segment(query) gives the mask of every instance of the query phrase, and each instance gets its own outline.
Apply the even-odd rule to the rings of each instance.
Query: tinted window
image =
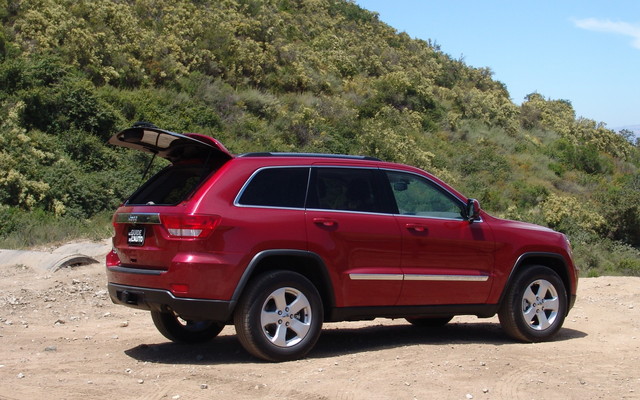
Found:
[[[461,202],[459,201],[439,187],[426,179],[412,174],[397,172],[386,172],[390,182],[392,191],[396,201],[399,213],[403,215],[412,215],[456,219],[463,219],[463,208]]]
[[[279,207],[296,208],[303,208],[304,206],[309,172],[309,168],[270,168],[261,170],[252,178],[239,199],[239,204],[246,205]]]
[[[386,212],[380,191],[380,185],[376,185],[378,171],[370,169],[342,168],[316,168],[310,191],[308,208],[350,211],[375,212]]]
[[[148,181],[128,199],[127,204],[143,204],[172,205],[177,204],[186,199],[198,186],[205,176],[211,172],[211,167],[207,167],[190,165],[187,166],[173,165],[162,170]]]

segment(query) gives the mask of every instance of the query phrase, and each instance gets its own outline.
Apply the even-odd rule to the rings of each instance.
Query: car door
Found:
[[[385,173],[398,208],[396,218],[401,231],[403,252],[401,265],[404,277],[402,291],[397,305],[431,305],[483,303],[488,296],[492,284],[493,256],[495,246],[490,228],[481,220],[470,222],[463,217],[465,206],[463,202],[440,185],[424,176],[402,171],[386,171]]]
[[[344,307],[394,305],[399,295],[402,286],[401,255],[401,235],[396,221],[389,208],[389,198],[384,196],[384,177],[377,168],[326,167],[313,167],[308,195],[306,218],[309,251],[316,253],[322,258],[327,266],[333,282],[337,306]]]

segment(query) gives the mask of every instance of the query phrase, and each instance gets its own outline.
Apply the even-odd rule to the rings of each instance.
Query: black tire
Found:
[[[272,271],[258,276],[250,282],[235,311],[234,320],[237,335],[241,344],[250,354],[262,359],[275,362],[299,359],[305,356],[315,345],[320,335],[324,316],[323,305],[316,287],[302,275],[288,271]]]
[[[151,311],[152,320],[160,333],[168,339],[174,342],[181,343],[201,343],[209,341],[216,337],[224,328],[225,324],[207,320],[198,321],[190,320],[185,320],[172,313],[166,313],[155,311]]]
[[[453,316],[446,316],[444,317],[421,317],[413,318],[415,317],[405,318],[408,322],[417,327],[432,328],[442,327],[452,320]]]
[[[519,274],[507,289],[505,296],[498,312],[499,320],[504,331],[510,336],[518,340],[526,342],[537,342],[549,340],[560,330],[568,311],[566,289],[563,282],[556,272],[544,266],[535,265],[526,267]]]

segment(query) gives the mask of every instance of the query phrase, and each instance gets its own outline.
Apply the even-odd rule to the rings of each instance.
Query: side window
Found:
[[[384,202],[382,200],[381,191],[376,178],[378,171],[371,169],[343,168],[320,167],[314,169],[315,173],[309,193],[308,208],[331,210],[370,212],[385,212]]]
[[[452,219],[463,219],[463,204],[449,194],[445,192],[436,185],[419,176],[407,173],[386,171],[386,172],[400,214]]]
[[[264,169],[255,174],[240,196],[238,203],[242,205],[263,206],[291,208],[304,208],[309,172],[309,168],[303,167],[293,167],[291,168],[270,168]]]

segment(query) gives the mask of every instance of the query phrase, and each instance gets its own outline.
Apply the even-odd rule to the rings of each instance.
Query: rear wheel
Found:
[[[303,276],[289,271],[272,271],[257,277],[251,282],[236,308],[234,319],[237,334],[240,342],[247,351],[257,357],[269,361],[284,361],[302,358],[313,348],[320,335],[323,319],[323,307],[319,293],[313,284]]]
[[[522,271],[507,290],[504,300],[500,307],[498,314],[501,325],[504,331],[513,338],[527,342],[537,342],[547,340],[557,333],[562,326],[567,313],[567,296],[565,286],[556,272],[544,266],[531,266]]]
[[[172,341],[180,343],[202,343],[213,339],[223,330],[224,324],[208,320],[186,320],[181,318],[173,312],[166,313],[155,311],[151,311],[152,320],[160,333],[167,338]]]
[[[447,316],[443,317],[432,317],[406,318],[407,321],[413,325],[419,327],[424,327],[433,328],[445,326],[449,322],[450,322],[453,316]]]

